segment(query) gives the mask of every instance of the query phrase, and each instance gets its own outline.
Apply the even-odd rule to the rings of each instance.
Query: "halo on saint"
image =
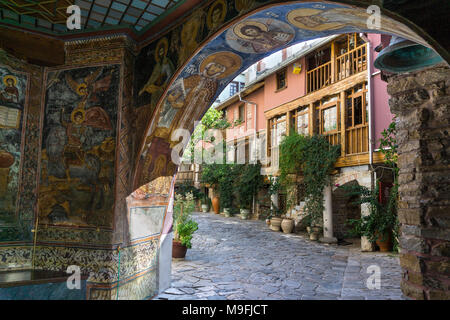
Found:
[[[263,23],[258,21],[254,21],[250,20],[251,21],[245,21],[240,23],[233,28],[234,33],[240,38],[245,39],[251,39],[255,38],[253,36],[249,36],[243,33],[242,31],[245,27],[252,26],[259,28],[261,31],[266,32],[268,31],[268,27],[267,25]]]
[[[71,113],[71,121],[74,123],[83,123],[85,120],[85,110],[78,108]],[[76,116],[79,114],[81,114],[82,118],[79,122],[76,118]]]
[[[218,79],[222,79],[227,77],[233,74],[241,68],[242,62],[242,58],[238,55],[232,52],[227,51],[223,51],[210,55],[203,60],[200,66],[200,73],[202,73],[209,64],[214,63],[219,64],[225,67],[225,71],[221,75],[216,78]]]
[[[159,52],[161,48],[162,46],[164,50],[164,52],[163,56],[167,55],[169,45],[168,40],[166,37],[163,37],[158,43],[155,50],[155,59],[157,63],[158,63],[162,62],[160,60]]]
[[[82,83],[78,85],[76,89],[77,94],[81,96],[85,96],[86,94],[87,87],[88,87],[86,83]],[[84,92],[80,90],[84,89]]]
[[[18,82],[17,78],[15,76],[11,75],[8,75],[3,77],[3,82],[7,87],[8,85],[8,81],[9,79],[13,80],[14,84],[14,86],[16,86]]]

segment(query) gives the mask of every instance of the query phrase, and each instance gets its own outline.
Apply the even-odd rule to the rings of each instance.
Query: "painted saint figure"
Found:
[[[0,93],[1,93],[1,100],[5,102],[9,102],[18,103],[19,101],[19,91],[17,87],[17,78],[11,75],[8,75],[3,78],[3,83],[5,84],[5,88],[2,89]]]
[[[265,53],[285,45],[293,40],[295,33],[293,29],[286,23],[272,19],[255,19],[241,22],[227,32],[227,41],[232,48],[244,53]]]
[[[207,19],[207,24],[209,32],[210,35],[219,29],[222,25],[225,19],[227,11],[227,5],[225,1],[226,0],[217,0],[217,1],[213,3],[209,9]]]
[[[238,71],[242,63],[242,59],[237,55],[231,52],[219,52],[206,57],[200,65],[199,74],[193,75],[183,80],[184,90],[186,94],[184,107],[186,112],[185,113],[188,117],[195,110],[200,110],[201,113],[203,107],[212,100],[218,88],[218,81],[228,77]],[[182,127],[183,123],[179,123]],[[187,119],[182,119],[183,122]]]
[[[84,124],[85,117],[85,113],[83,109],[76,109],[72,112],[71,117],[71,122],[67,122],[63,119],[64,109],[63,107],[61,115],[61,124],[66,128],[67,142],[66,146],[64,148],[64,155],[66,171],[66,175],[68,179],[70,179],[69,168],[70,165],[82,165],[84,161],[84,152],[82,148],[85,140],[85,136],[84,135],[86,128]]]
[[[168,50],[168,42],[167,38],[162,38],[159,42],[156,47],[155,56],[156,64],[154,67],[151,75],[144,87],[140,90],[139,95],[141,95],[145,92],[151,94],[151,101],[150,103],[152,108],[155,107],[160,98],[164,91],[166,86],[170,79],[175,69],[173,64],[167,56]]]

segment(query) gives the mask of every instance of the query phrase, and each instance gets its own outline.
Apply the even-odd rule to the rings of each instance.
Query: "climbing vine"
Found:
[[[280,183],[288,189],[293,187],[296,182],[297,176],[302,175],[304,179],[306,198],[306,210],[310,226],[323,225],[322,217],[324,209],[323,196],[324,187],[330,183],[330,175],[336,161],[340,154],[340,146],[334,146],[330,145],[326,138],[318,135],[310,136],[304,136],[294,132],[288,136],[284,137],[280,145]],[[292,202],[292,196],[288,200],[288,204]]]

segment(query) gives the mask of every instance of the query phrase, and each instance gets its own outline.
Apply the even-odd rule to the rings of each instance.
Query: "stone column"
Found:
[[[320,239],[320,242],[329,243],[337,243],[337,239],[333,236],[333,221],[332,198],[332,189],[331,185],[329,185],[324,188],[324,204],[325,206],[323,214],[323,222],[324,226],[323,231],[323,238]]]
[[[398,118],[398,131],[397,138],[399,146],[398,154],[399,178],[399,206],[398,215],[401,226],[400,241],[400,261],[403,271],[402,290],[405,295],[414,299],[450,299],[450,154],[450,70],[446,64],[414,73],[390,77],[388,84],[388,92],[391,96],[390,107],[392,111]]]

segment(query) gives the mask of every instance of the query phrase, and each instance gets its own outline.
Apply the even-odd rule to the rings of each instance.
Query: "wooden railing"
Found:
[[[340,145],[341,141],[340,137],[340,132],[336,132],[338,133],[334,133],[326,135],[325,136],[325,137],[331,145]]]
[[[362,125],[352,128],[346,129],[346,154],[353,154],[364,153],[369,151],[368,135],[368,125]]]
[[[321,89],[334,83],[361,72],[367,70],[367,55],[366,44],[364,44],[346,53],[335,58],[334,61],[330,61],[307,72],[307,94]]]
[[[332,83],[331,74],[332,74],[331,69],[331,61],[329,62],[324,64],[312,70],[307,72],[307,93],[312,92],[318,90],[331,84]]]
[[[335,81],[339,81],[358,73],[363,71],[367,69],[367,58],[366,45],[364,44],[336,58],[335,71]]]

